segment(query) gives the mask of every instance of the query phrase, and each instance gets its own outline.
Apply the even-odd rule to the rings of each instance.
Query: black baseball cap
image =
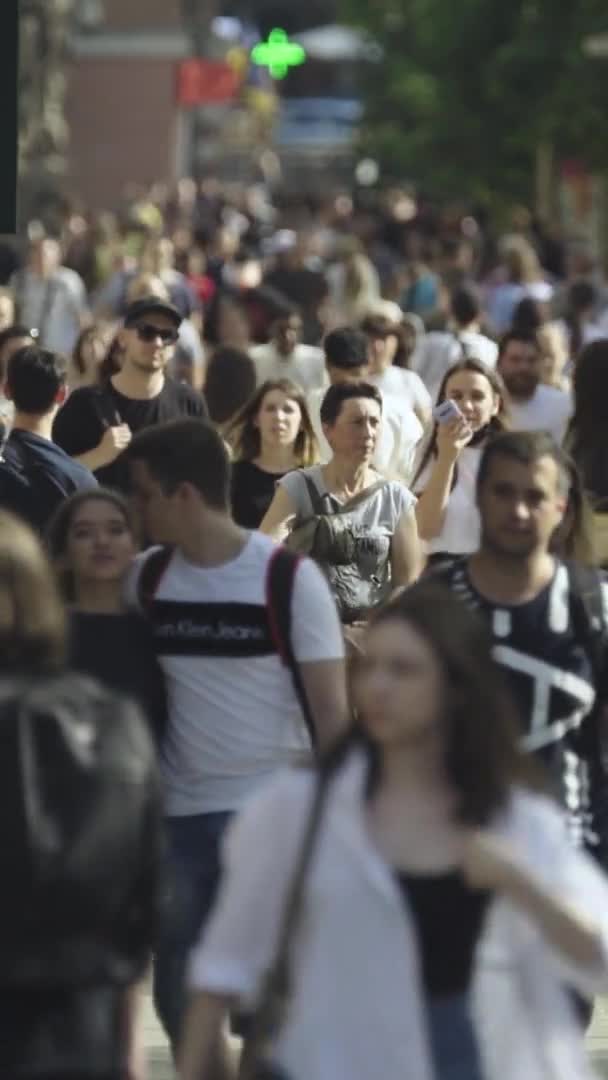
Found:
[[[177,330],[183,321],[182,316],[178,309],[172,304],[154,296],[148,296],[140,299],[129,305],[125,313],[124,322],[125,327],[132,326],[144,317],[155,313],[164,315],[174,323]]]

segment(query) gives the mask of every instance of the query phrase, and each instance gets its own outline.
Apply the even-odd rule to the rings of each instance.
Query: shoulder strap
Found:
[[[328,493],[323,495],[318,489],[311,477],[305,471],[302,474],[310,500],[312,508],[314,514],[319,515],[327,513],[327,505],[331,505]]]
[[[321,494],[310,476],[304,473],[303,477],[308,491],[314,515],[327,515],[330,506],[329,513],[338,515],[350,512],[361,504],[370,499],[379,491],[386,487],[388,482],[385,478],[379,480],[369,487],[358,493],[341,505],[336,505],[330,493]]]
[[[598,686],[603,681],[606,664],[606,644],[607,630],[602,588],[602,576],[596,568],[584,566],[575,562],[567,562],[567,566],[571,596],[576,600],[571,606],[572,617],[576,630],[589,654]]]
[[[250,1034],[245,1044],[238,1080],[255,1080],[264,1073],[263,1068],[274,1041],[281,1030],[291,995],[292,986],[290,957],[292,944],[300,923],[305,889],[310,867],[317,848],[330,786],[330,775],[328,770],[318,775],[294,871],[288,887],[287,896],[279,929],[278,942],[271,966],[265,978],[258,1007],[253,1018]]]
[[[144,562],[137,583],[136,592],[139,605],[143,613],[149,613],[154,601],[159,585],[173,554],[173,548],[169,546],[164,546],[152,552]]]
[[[291,630],[292,618],[292,604],[295,576],[302,558],[284,547],[277,547],[272,554],[268,565],[266,577],[266,601],[272,637],[279,655],[283,663],[290,671],[296,693],[313,745],[316,739],[313,719],[303,682],[298,662],[293,651]]]

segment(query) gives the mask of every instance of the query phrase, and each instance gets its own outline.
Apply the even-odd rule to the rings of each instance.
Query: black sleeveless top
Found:
[[[414,921],[420,953],[423,983],[428,996],[434,998],[462,994],[468,990],[472,974],[475,949],[482,929],[484,915],[492,893],[470,888],[459,871],[429,876],[395,872],[395,877]]]

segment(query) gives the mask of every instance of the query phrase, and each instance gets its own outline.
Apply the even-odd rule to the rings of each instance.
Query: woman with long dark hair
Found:
[[[208,1080],[214,1073],[219,1036],[227,1009],[240,999],[255,1003],[270,1022],[261,1041],[258,1011],[245,1075],[285,1075],[291,1079],[388,1080],[581,1080],[589,1076],[581,1030],[566,986],[593,994],[608,985],[608,886],[598,867],[571,847],[557,805],[540,791],[529,762],[518,749],[512,711],[481,619],[441,586],[427,581],[408,590],[381,611],[370,626],[354,684],[360,730],[331,752],[318,778],[306,772],[287,774],[247,807],[228,839],[226,876],[210,923],[192,959],[191,980],[195,992],[184,1034],[180,1068],[183,1080]],[[271,1014],[265,989],[277,958],[284,960]],[[292,916],[287,941],[277,931],[286,918],[286,903]],[[267,1073],[252,1059],[254,1047],[266,1054]],[[303,863],[304,837],[311,845],[311,857]],[[296,867],[305,866],[301,882],[295,889]]]
[[[294,383],[285,378],[264,382],[237,416],[225,435],[233,451],[232,482],[232,507],[234,520],[244,528],[258,529],[274,497],[276,482],[289,472],[314,465],[318,459],[317,446],[304,394]]]
[[[505,393],[499,376],[479,360],[468,358],[453,365],[444,376],[437,398],[437,405],[452,401],[454,408],[452,417],[435,422],[431,439],[418,468],[412,487],[418,498],[416,509],[419,535],[427,544],[431,558],[449,554],[467,554],[477,549],[479,537],[479,522],[475,493],[477,472],[482,452],[487,440],[507,427]]]
[[[140,705],[157,742],[161,743],[166,721],[166,698],[163,674],[157,659],[149,626],[138,613],[128,610],[125,598],[125,581],[138,547],[136,525],[128,502],[117,492],[101,488],[74,495],[61,504],[48,528],[48,545],[69,610],[69,662],[73,669],[94,676],[114,690],[126,694]]]

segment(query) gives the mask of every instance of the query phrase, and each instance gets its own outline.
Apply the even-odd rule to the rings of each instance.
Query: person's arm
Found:
[[[416,515],[413,508],[404,512],[399,519],[391,543],[391,578],[394,589],[412,584],[419,576],[422,570],[424,561],[418,533]]]
[[[226,1051],[226,1041],[223,1037],[223,1031],[233,1000],[227,995],[199,991],[193,994],[185,1018],[178,1059],[178,1073],[181,1080],[236,1080],[237,1072],[236,1064]]]
[[[259,530],[280,543],[289,535],[297,516],[297,511],[291,498],[283,485],[279,484],[271,504],[265,516],[260,525]]]
[[[106,429],[97,447],[80,455],[76,455],[73,459],[93,472],[112,463],[129,444],[132,436],[130,428],[125,423]]]
[[[426,541],[430,541],[436,538],[441,532],[452,487],[454,471],[459,454],[470,439],[471,431],[467,423],[462,419],[454,419],[447,423],[438,425],[437,440],[437,452],[430,477],[424,491],[419,494],[416,508],[419,536]]]
[[[228,1067],[222,1056],[222,1029],[226,1014],[233,1003],[247,1003],[249,1009],[258,1002],[258,996],[276,955],[278,937],[286,899],[309,810],[313,775],[302,770],[280,775],[250,800],[228,829],[222,847],[223,870],[218,898],[210,919],[190,956],[189,981],[192,997],[184,1027],[178,1058],[180,1080],[210,1080],[231,1075],[230,1070],[216,1073],[218,1050],[220,1055],[220,1069]],[[276,822],[282,822],[277,834]]]
[[[319,749],[324,750],[348,728],[350,719],[346,681],[344,639],[335,602],[326,579],[317,565],[311,559],[303,559],[297,570],[292,601],[292,639],[294,655],[298,663],[301,677],[315,728]]]
[[[489,832],[473,829],[466,838],[463,850],[462,869],[469,886],[480,889],[490,889],[505,896],[533,922],[546,940],[570,964],[577,969],[607,974],[605,930],[585,912],[585,895],[581,890],[581,904],[572,903],[566,887],[565,894],[558,888],[549,888],[536,874],[516,858],[509,845]],[[573,853],[573,857],[581,860],[581,870],[587,870],[581,857]]]

